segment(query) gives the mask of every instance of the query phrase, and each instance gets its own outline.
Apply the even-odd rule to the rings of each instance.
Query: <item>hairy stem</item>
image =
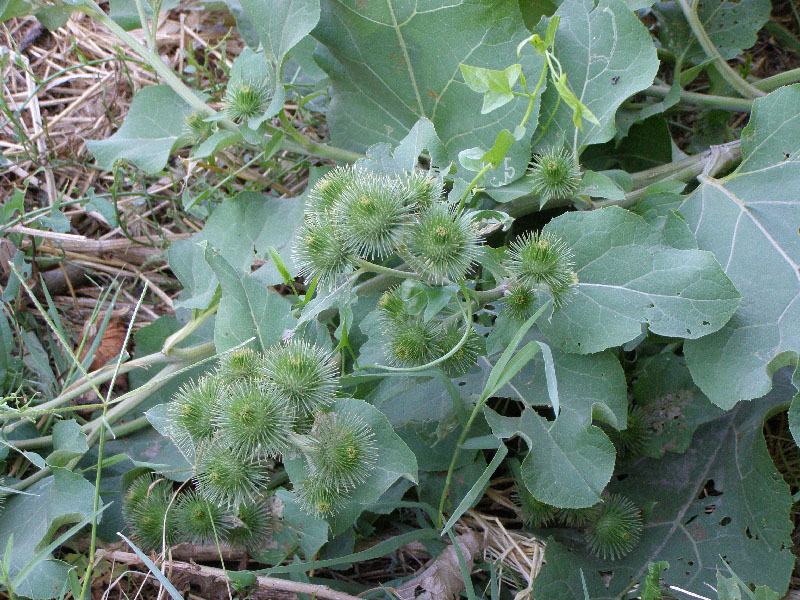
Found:
[[[363,259],[358,259],[357,263],[363,271],[376,273],[404,279],[418,279],[418,275],[414,272],[404,271],[387,267],[370,262]]]

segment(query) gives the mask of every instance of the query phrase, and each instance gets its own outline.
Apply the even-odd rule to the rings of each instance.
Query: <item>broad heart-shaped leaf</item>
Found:
[[[698,16],[712,42],[726,60],[732,59],[756,43],[758,32],[769,18],[771,10],[771,0],[703,0],[697,3]],[[658,2],[653,9],[660,23],[659,38],[663,45],[686,62],[699,63],[708,58],[693,34],[677,2]]]
[[[353,524],[364,509],[366,505],[377,502],[381,496],[394,482],[403,477],[418,483],[418,467],[415,455],[395,432],[386,417],[378,409],[363,401],[350,398],[338,398],[332,410],[338,414],[355,414],[372,430],[378,455],[373,469],[366,481],[355,488],[339,513],[329,519],[333,536],[341,533]],[[299,486],[308,476],[307,464],[303,457],[295,456],[294,458],[284,457],[285,467],[294,486]]]
[[[59,528],[76,523],[93,514],[94,486],[80,475],[55,466],[52,474],[25,490],[35,496],[14,495],[7,500],[7,505],[0,518],[0,545],[5,551],[10,535],[14,537],[10,557],[9,574],[11,579],[44,547],[52,540]],[[17,595],[37,600],[61,597],[69,590],[68,571],[74,567],[62,561],[48,557],[37,565],[28,575],[20,586],[14,590]]]
[[[700,426],[685,454],[666,453],[661,459],[640,458],[621,464],[609,490],[625,495],[642,508],[655,503],[645,525],[640,543],[628,556],[616,561],[601,561],[587,554],[582,534],[573,530],[553,530],[558,540],[566,545],[548,544],[546,564],[535,581],[534,597],[552,600],[571,600],[584,597],[579,571],[583,571],[591,600],[618,599],[632,584],[641,582],[650,562],[665,560],[671,565],[662,575],[666,583],[709,598],[708,584],[715,585],[717,568],[725,570],[721,556],[746,584],[767,585],[781,592],[786,590],[795,560],[790,550],[792,525],[789,519],[791,500],[788,486],[777,472],[767,449],[762,430],[765,416],[779,408],[785,408],[795,390],[788,382],[788,372],[776,374],[775,389],[767,396],[757,401],[741,404],[718,419]]]
[[[86,140],[87,146],[103,169],[110,171],[115,161],[122,158],[127,160],[148,173],[156,173],[163,169],[172,151],[186,132],[186,119],[191,111],[191,107],[167,85],[156,85],[143,88],[135,95],[123,124],[112,136],[104,140]]]
[[[186,290],[176,306],[186,308],[206,308],[211,301],[218,284],[217,277],[203,257],[203,250],[197,243],[205,241],[220,252],[221,256],[238,270],[247,273],[256,258],[268,258],[267,248],[274,247],[291,271],[295,270],[291,255],[291,245],[296,228],[301,224],[306,195],[288,199],[282,199],[253,192],[243,192],[228,199],[215,209],[202,231],[190,239],[177,241],[171,245],[168,254],[170,266]],[[270,259],[265,265],[258,269],[256,277],[265,285],[274,285],[282,282],[282,278]]]
[[[800,84],[782,88],[754,102],[750,121],[742,134],[742,163],[734,173],[719,180],[701,176],[701,184],[682,204],[680,211],[697,237],[699,247],[713,252],[743,297],[741,307],[726,326],[712,335],[685,343],[684,350],[693,379],[713,402],[724,408],[730,408],[739,400],[761,396],[769,390],[771,372],[785,364],[796,363],[800,345],[800,238],[797,231],[800,220]]]
[[[600,126],[584,120],[582,131],[574,127],[572,113],[552,86],[544,92],[539,121],[542,127],[553,118],[536,148],[544,148],[566,144],[579,152],[588,145],[608,141],[614,137],[615,129],[614,119],[617,109],[627,98],[652,84],[659,64],[650,34],[638,18],[622,0],[601,0],[595,7],[593,0],[565,0],[555,14],[561,18],[555,41],[554,49],[570,88],[581,102],[596,116]],[[549,19],[545,19],[535,30],[543,36]],[[538,131],[533,138],[541,135]]]
[[[660,353],[637,362],[636,378],[633,388],[636,404],[651,434],[641,454],[656,458],[668,451],[683,453],[690,445],[694,432],[700,425],[720,417],[723,411],[711,403],[694,383],[683,358],[670,353]]]
[[[608,483],[613,472],[615,460],[615,449],[608,437],[596,426],[585,426],[572,419],[559,418],[551,422],[540,416],[531,409],[526,408],[520,417],[503,417],[486,406],[484,410],[488,423],[497,437],[506,438],[521,435],[528,445],[529,451],[522,464],[521,470],[524,483],[537,500],[554,506],[566,508],[583,508],[592,506],[601,500],[600,494]]]
[[[273,97],[265,115],[250,120],[248,125],[253,128],[257,127],[265,118],[275,115],[282,109],[285,98],[285,91],[280,75],[286,54],[296,45],[316,26],[320,16],[320,0],[240,0],[241,6],[248,18],[248,23],[258,36],[265,58],[270,65],[273,76]]]
[[[256,338],[248,345],[259,350],[264,350],[281,341],[285,332],[293,328],[296,320],[291,314],[291,305],[276,292],[267,288],[250,275],[234,269],[221,254],[215,251],[205,242],[205,258],[219,279],[222,291],[222,295],[216,317],[214,340],[218,352],[232,348],[254,337]]]
[[[279,66],[287,53],[309,33],[313,30],[319,20],[320,12],[320,0],[240,0],[241,5],[257,33],[262,47],[266,54]]]
[[[323,0],[320,22],[313,34],[328,50],[316,57],[333,82],[332,101],[327,117],[335,145],[362,152],[371,144],[382,142],[396,145],[421,117],[432,122],[447,151],[446,161],[456,162],[458,153],[466,148],[479,147],[486,151],[493,145],[498,131],[505,129],[512,131],[521,121],[527,107],[525,101],[518,99],[486,115],[481,115],[482,95],[471,90],[465,84],[459,68],[460,64],[500,70],[520,61],[516,54],[516,44],[528,35],[516,0],[422,0],[389,0],[378,2]],[[523,139],[512,147],[502,168],[490,172],[487,181],[491,186],[507,183],[523,175],[530,157],[529,141]],[[544,58],[528,54],[523,58],[523,72],[538,77]],[[535,123],[537,116],[534,112],[529,123]]]
[[[718,330],[730,319],[740,302],[740,296],[713,255],[705,251],[676,249],[668,246],[661,232],[633,213],[616,206],[589,212],[571,212],[551,220],[545,229],[563,240],[573,250],[579,282],[569,302],[553,315],[550,321],[540,320],[538,325],[552,342],[568,352],[589,353],[624,344],[640,335],[645,324],[655,334],[694,339]]]

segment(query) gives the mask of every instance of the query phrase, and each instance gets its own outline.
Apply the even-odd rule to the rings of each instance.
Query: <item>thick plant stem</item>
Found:
[[[719,170],[734,163],[741,158],[741,142],[738,140],[715,147],[693,156],[677,161],[632,174],[633,191],[627,193],[624,199],[618,200],[601,201],[593,203],[594,209],[614,205],[625,207],[633,205],[647,193],[646,188],[653,184],[668,180],[681,181],[689,181],[704,172],[713,163],[715,169]],[[507,205],[506,211],[510,216],[517,218],[540,211],[540,202],[538,197],[526,196],[513,201]],[[544,208],[549,209],[570,205],[573,201],[568,199],[548,202]]]
[[[800,68],[794,69],[765,78],[758,81],[753,84],[756,88],[765,92],[770,92],[782,86],[800,82]]]
[[[757,98],[766,94],[746,81],[724,59],[705,30],[697,12],[697,0],[693,1],[690,7],[687,0],[677,0],[698,42],[708,57],[715,60],[714,64],[723,78],[741,95],[745,98]]]
[[[747,113],[752,110],[752,100],[739,98],[733,98],[722,96],[709,95],[680,90],[680,100],[685,103],[698,106],[728,110],[734,112],[740,112]],[[645,95],[663,99],[667,96],[670,90],[668,86],[653,85],[642,92]]]

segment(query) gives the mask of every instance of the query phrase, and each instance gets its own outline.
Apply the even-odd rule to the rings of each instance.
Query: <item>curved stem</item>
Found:
[[[745,98],[757,98],[766,94],[746,81],[724,59],[705,30],[697,12],[697,4],[696,0],[689,6],[687,0],[677,0],[698,42],[708,57],[714,60],[714,64],[722,77],[741,95]]]
[[[73,8],[91,17],[104,25],[151,66],[175,92],[195,110],[210,117],[218,113],[209,106],[190,88],[184,83],[176,73],[163,62],[157,52],[152,51],[138,41],[115,22],[92,0],[88,0],[84,3]],[[363,157],[363,155],[344,149],[326,145],[308,140],[302,145],[293,140],[284,140],[284,148],[292,152],[338,161],[353,162]],[[217,122],[221,127],[233,131],[239,130],[236,124],[228,119],[223,119]]]
[[[491,167],[491,163],[486,163],[469,184],[463,193],[460,199],[458,207],[456,212],[460,213],[463,208],[465,204],[467,199],[472,191],[477,185],[481,179]]]
[[[440,499],[438,510],[438,527],[441,528],[443,523],[444,506],[446,501],[454,473],[457,460],[460,454],[461,447],[465,441],[468,434],[474,422],[481,410],[488,400],[488,398],[481,398],[474,408],[458,439],[448,470],[444,486],[444,490]]]
[[[472,317],[473,313],[472,302],[467,296],[467,307],[466,311],[459,305],[466,325],[464,333],[457,344],[449,351],[440,357],[421,366],[403,368],[399,367],[392,367],[380,365],[367,365],[362,369],[375,369],[390,372],[404,372],[406,373],[423,371],[439,365],[453,356],[463,347],[467,340],[472,329]],[[466,290],[462,282],[461,287],[466,297]]]
[[[209,318],[217,312],[218,304],[214,304],[202,312],[179,330],[167,338],[164,343],[162,349],[162,353],[168,356],[174,355],[175,350],[179,350],[175,346],[179,343],[184,340],[195,331]]]
[[[800,82],[800,68],[797,68],[762,79],[754,83],[754,87],[766,92],[772,91],[782,86]]]

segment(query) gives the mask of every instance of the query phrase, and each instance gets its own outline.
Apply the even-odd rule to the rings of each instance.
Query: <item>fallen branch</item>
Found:
[[[337,591],[323,585],[310,584],[259,575],[255,575],[255,583],[259,589],[276,592],[288,592],[294,594],[307,594],[320,600],[361,600],[357,597]],[[223,569],[204,566],[202,565],[173,560],[168,563],[171,572],[192,575],[212,580],[226,583],[232,581]],[[137,554],[119,551],[100,550],[97,555],[105,560],[130,565],[144,565]]]
[[[400,600],[446,600],[457,598],[459,594],[465,587],[455,547],[450,545],[432,564],[415,577],[398,588],[395,592]],[[478,533],[471,531],[457,536],[456,540],[462,552],[467,568],[471,572],[475,558],[481,550],[482,538]]]

